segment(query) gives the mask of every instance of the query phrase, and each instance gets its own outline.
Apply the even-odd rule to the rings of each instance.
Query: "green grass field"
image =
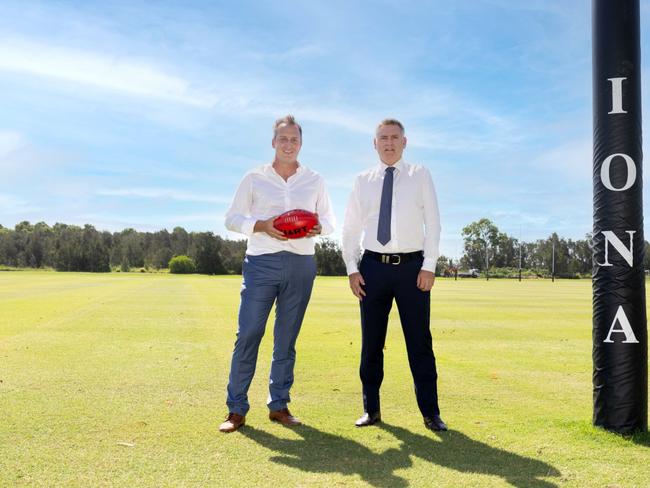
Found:
[[[0,273],[0,486],[75,486],[362,487],[563,486],[582,487],[650,487],[650,438],[646,433],[627,439],[591,427],[591,281],[516,281],[437,280],[432,300],[432,329],[438,365],[441,411],[451,430],[439,435],[424,429],[417,409],[401,331],[395,312],[391,319],[386,350],[386,371],[382,397],[383,426],[356,430],[352,423],[362,412],[358,367],[360,343],[358,307],[345,278],[318,278],[299,341],[292,409],[307,425],[291,430],[269,422],[265,405],[273,328],[268,326],[250,396],[252,408],[242,431],[224,436],[216,430],[226,412],[225,389],[236,324],[240,278],[149,274],[87,274],[22,271]]]

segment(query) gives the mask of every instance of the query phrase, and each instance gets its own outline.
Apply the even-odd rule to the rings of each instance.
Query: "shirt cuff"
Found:
[[[421,269],[426,271],[430,271],[434,273],[435,274],[436,263],[433,259],[429,258],[425,258],[422,265]]]
[[[324,219],[320,221],[320,223],[322,227],[320,236],[326,236],[332,234],[334,231],[334,227],[328,220]]]
[[[358,272],[358,265],[355,259],[346,263],[346,268],[348,276],[354,273]]]
[[[247,218],[242,222],[241,227],[241,233],[242,233],[248,236],[252,236],[254,232],[254,227],[258,219],[254,218]]]

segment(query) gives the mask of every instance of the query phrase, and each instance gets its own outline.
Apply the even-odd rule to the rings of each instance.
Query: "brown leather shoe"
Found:
[[[245,424],[245,416],[236,413],[230,412],[223,423],[220,425],[219,429],[221,432],[228,433],[235,431]]]
[[[269,420],[276,421],[286,426],[295,426],[302,425],[302,422],[297,418],[291,415],[287,407],[283,409],[269,412]]]

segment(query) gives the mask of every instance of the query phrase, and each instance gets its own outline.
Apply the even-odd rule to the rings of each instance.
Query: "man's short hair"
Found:
[[[289,114],[285,116],[276,120],[274,126],[274,138],[276,137],[278,128],[283,125],[294,126],[298,128],[301,139],[302,137],[302,129],[300,125],[296,121],[293,115]]]
[[[392,118],[389,118],[382,120],[378,125],[376,129],[376,133],[381,127],[389,125],[394,125],[399,127],[403,135],[405,134],[405,130],[403,124],[399,121],[396,119]]]

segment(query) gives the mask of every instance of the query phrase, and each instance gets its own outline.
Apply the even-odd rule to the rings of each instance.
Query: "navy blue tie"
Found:
[[[382,245],[386,245],[391,239],[391,212],[392,204],[393,182],[393,173],[395,169],[394,167],[388,167],[385,171],[380,205],[380,209],[377,234],[377,239]]]

